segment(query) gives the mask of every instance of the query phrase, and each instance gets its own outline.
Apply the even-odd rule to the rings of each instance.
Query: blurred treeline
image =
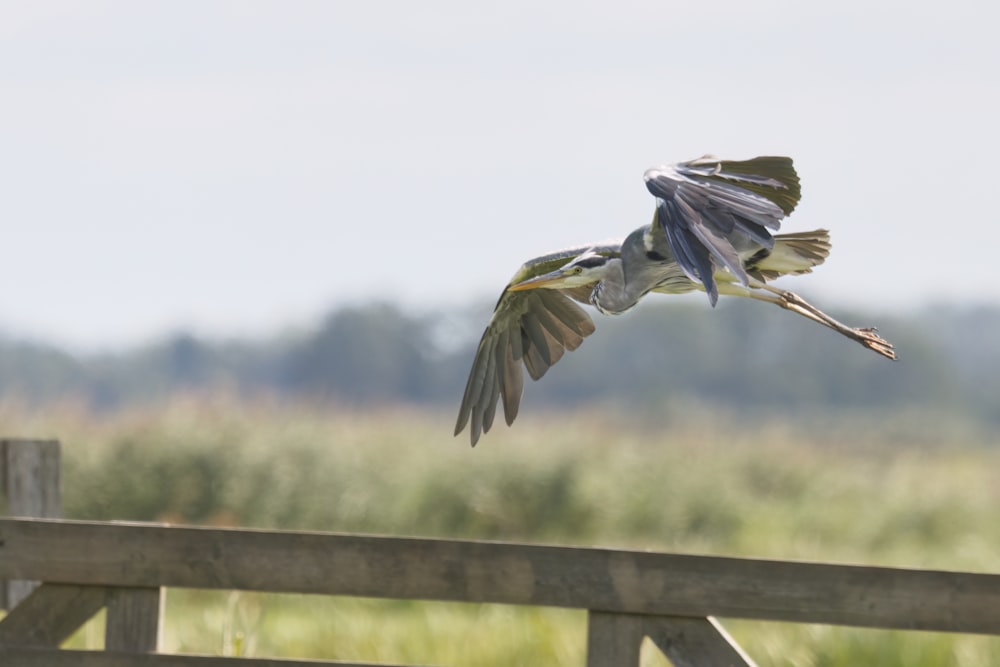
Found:
[[[760,410],[774,407],[875,409],[932,407],[1000,426],[1000,307],[930,307],[910,314],[887,317],[867,312],[833,312],[842,320],[859,326],[877,324],[885,337],[896,344],[901,360],[894,364],[801,317],[761,304],[732,300],[712,309],[701,302],[650,303],[621,318],[597,317],[598,332],[565,359],[540,383],[526,388],[533,403],[559,407],[605,400],[630,409],[659,405],[677,396],[736,409]],[[224,391],[230,394],[328,400],[357,405],[457,405],[476,343],[490,316],[487,310],[413,313],[382,303],[335,310],[312,329],[288,332],[267,339],[209,340],[180,332],[139,348],[94,354],[76,355],[46,344],[0,337],[0,396],[36,405],[73,398],[96,410],[125,408],[182,393]]]

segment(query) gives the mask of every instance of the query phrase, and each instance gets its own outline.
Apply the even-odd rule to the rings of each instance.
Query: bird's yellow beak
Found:
[[[531,278],[509,286],[508,291],[520,291],[538,288],[543,288],[557,283],[565,277],[565,273],[560,269],[552,272]]]

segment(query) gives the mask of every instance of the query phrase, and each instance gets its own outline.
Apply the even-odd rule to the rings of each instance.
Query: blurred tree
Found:
[[[431,347],[427,329],[418,319],[406,316],[392,305],[380,304],[374,306],[345,308],[330,315],[316,333],[302,341],[289,355],[284,382],[293,391],[340,399],[351,402],[417,400],[421,398],[424,380],[431,372],[425,356]]]
[[[1000,427],[1000,341],[1000,308],[937,308],[881,321],[884,335],[897,344],[902,361],[890,363],[800,318],[779,315],[750,302],[723,302],[716,310],[683,299],[650,305],[616,318],[597,317],[598,331],[538,383],[526,383],[526,404],[573,404],[602,401],[639,408],[662,406],[664,401],[693,399],[746,410],[804,408],[937,408],[974,416]],[[0,339],[0,395],[36,403],[76,397],[105,409],[191,391],[263,393],[331,398],[356,404],[393,402],[457,404],[481,330],[489,315],[478,310],[413,316],[388,303],[343,308],[330,313],[316,330],[267,340],[212,342],[182,332],[134,350],[75,357],[48,345]],[[869,314],[841,313],[845,321],[869,322]]]

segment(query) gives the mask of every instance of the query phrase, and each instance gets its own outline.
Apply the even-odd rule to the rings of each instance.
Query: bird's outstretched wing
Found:
[[[780,221],[796,207],[801,194],[799,180],[790,158],[770,156],[759,157],[744,161],[729,161],[707,156],[696,160],[648,169],[644,176],[647,188],[656,198],[657,206],[653,224],[654,234],[662,230],[677,262],[690,279],[702,282],[713,306],[719,297],[714,275],[716,264],[726,267],[745,285],[748,278],[733,242],[735,235],[741,235],[765,248],[773,247],[774,240],[770,230],[780,229]]]
[[[506,424],[511,425],[517,414],[523,387],[522,363],[533,380],[539,380],[563,355],[565,350],[575,350],[595,328],[590,316],[559,290],[535,289],[523,291],[505,291],[500,298],[491,320],[479,343],[460,408],[455,430],[456,436],[470,423],[471,445],[475,445],[482,433],[489,431],[493,423],[498,400],[502,400]]]
[[[538,380],[561,358],[566,350],[575,350],[595,329],[592,319],[574,300],[586,302],[592,287],[585,286],[565,289],[536,289],[513,291],[506,288],[499,298],[492,317],[478,345],[461,404],[455,429],[456,436],[469,424],[472,446],[492,426],[498,401],[502,401],[506,424],[512,424],[517,415],[523,388],[523,366],[533,380]],[[619,243],[572,248],[535,259],[523,264],[507,287],[554,270],[586,251],[596,252],[610,256],[618,256]]]

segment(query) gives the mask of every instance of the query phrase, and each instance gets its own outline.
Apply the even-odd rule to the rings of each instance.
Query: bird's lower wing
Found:
[[[476,444],[481,435],[492,427],[498,401],[502,401],[506,423],[510,425],[516,417],[523,388],[522,364],[534,380],[540,379],[550,367],[559,361],[566,350],[575,350],[594,329],[594,324],[589,315],[558,290],[535,289],[523,291],[505,291],[498,303],[491,320],[479,343],[462,400],[455,429],[456,436],[468,425],[472,445]]]

